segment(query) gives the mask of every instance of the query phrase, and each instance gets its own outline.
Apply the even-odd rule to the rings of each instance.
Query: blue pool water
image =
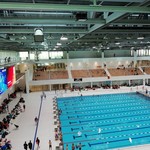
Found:
[[[60,120],[62,129],[64,148],[65,149],[67,143],[69,148],[70,150],[73,142],[77,146],[80,142],[82,145],[82,150],[101,150],[112,149],[120,147],[125,147],[138,145],[145,144],[150,144],[150,99],[140,94],[132,93],[125,93],[121,94],[112,94],[102,95],[86,96],[63,98],[57,98],[58,109],[63,110],[60,116]]]

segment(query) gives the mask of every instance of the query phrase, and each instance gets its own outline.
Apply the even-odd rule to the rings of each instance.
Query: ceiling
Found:
[[[93,50],[124,49],[130,49],[149,48],[150,42],[150,0],[81,0],[0,0],[0,49],[3,50],[30,51],[64,51]],[[35,42],[34,38],[35,30],[39,29],[43,32],[44,38],[44,42]],[[63,36],[68,38],[68,40],[63,40],[59,39]],[[57,44],[61,42],[61,45]]]

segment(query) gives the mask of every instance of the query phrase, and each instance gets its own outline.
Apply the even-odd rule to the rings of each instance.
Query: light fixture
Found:
[[[57,46],[61,46],[62,44],[61,43],[57,43]]]
[[[93,49],[97,49],[94,45],[93,48]]]
[[[143,37],[138,37],[137,39],[141,40],[145,38]]]
[[[130,40],[132,38],[128,36],[127,39]]]
[[[61,36],[60,40],[68,40],[68,38],[64,36]]]
[[[122,39],[119,37],[115,37],[115,39]]]

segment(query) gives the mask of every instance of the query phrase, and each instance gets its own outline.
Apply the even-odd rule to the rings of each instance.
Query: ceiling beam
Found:
[[[115,21],[114,22],[110,24],[119,25],[138,25],[136,26],[141,25],[150,25],[150,20],[146,20],[142,19],[141,20],[139,19],[124,19]]]
[[[133,13],[150,13],[150,9],[149,7],[141,6],[109,6],[91,5],[75,5],[57,4],[51,4],[35,3],[36,4],[30,3],[22,3],[4,2],[0,2],[0,9],[3,10],[23,10],[25,11],[29,10],[36,11],[72,11],[70,12],[77,11],[85,11],[90,12],[88,11],[97,12],[116,12]]]
[[[101,34],[114,33],[118,34],[119,32],[119,34],[124,33],[128,34],[133,33],[143,33],[148,34],[150,33],[150,29],[104,29],[100,31],[98,31],[95,33],[89,33],[92,34]],[[79,30],[71,29],[58,29],[60,30],[54,29],[44,29],[44,33],[47,34],[54,34],[52,33],[60,34],[58,33],[63,34],[61,33],[66,34],[64,33],[69,34],[77,34],[75,33],[79,34],[82,33],[84,34],[88,32],[87,30],[79,29],[81,30],[77,29]],[[4,28],[0,29],[0,34],[34,34],[34,29],[20,29],[22,28],[15,29],[9,28],[11,29],[5,29],[7,28],[3,29]]]
[[[59,29],[43,29],[43,33],[51,33],[49,34],[54,33],[64,33],[62,34],[69,33],[76,34],[77,32],[77,34],[81,33],[86,34],[88,31],[84,29],[61,29],[57,28]],[[31,33],[34,34],[34,29],[20,29],[22,28],[14,29],[10,28],[8,29],[4,28],[6,29],[0,29],[0,34],[4,34],[2,33],[7,34],[16,34],[14,33],[21,34],[27,34]]]
[[[112,0],[111,2],[139,2],[139,3],[144,1],[142,0]],[[111,1],[109,0],[101,0],[104,2],[109,2]],[[97,1],[98,1],[99,0],[97,0]]]
[[[102,30],[101,30],[95,33],[98,33],[96,34],[101,33],[114,33],[119,34],[124,33],[128,34],[133,33],[138,33],[136,34],[141,33],[149,34],[150,33],[150,29],[104,29]]]
[[[8,17],[10,18],[0,18],[0,23],[4,23],[19,24],[43,24],[41,25],[48,24],[92,24],[105,23],[105,19],[89,19],[85,21],[78,21],[74,19],[58,19],[42,18],[38,19],[34,18],[15,18],[17,17],[12,18]]]

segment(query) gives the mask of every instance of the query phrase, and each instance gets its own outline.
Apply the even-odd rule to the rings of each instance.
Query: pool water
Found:
[[[67,144],[70,150],[73,142],[77,146],[80,142],[82,146],[82,150],[100,150],[113,149],[121,147],[136,146],[134,145],[149,144],[150,142],[150,99],[140,94],[134,93],[124,93],[122,94],[113,94],[101,95],[85,96],[62,98],[57,98],[58,109],[62,110],[60,117],[60,121],[61,123],[64,147],[64,150]]]

